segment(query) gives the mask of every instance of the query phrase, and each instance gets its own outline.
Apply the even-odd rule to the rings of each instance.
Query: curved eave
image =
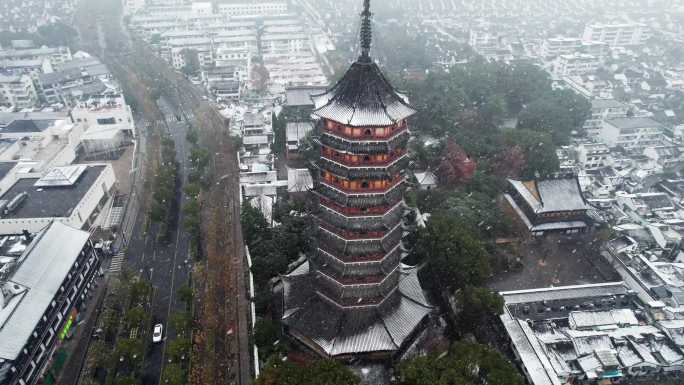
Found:
[[[325,93],[310,96],[314,104],[313,114],[318,117],[331,120],[354,127],[383,126],[392,125],[415,114],[416,110],[408,104],[406,95],[395,91],[375,63],[368,64],[356,62],[350,67],[341,80]]]
[[[398,101],[386,106],[380,106],[360,108],[344,105],[335,101],[333,101],[314,111],[313,114],[321,118],[335,121],[353,127],[384,126],[388,126],[393,125],[411,116],[417,112],[414,109]]]

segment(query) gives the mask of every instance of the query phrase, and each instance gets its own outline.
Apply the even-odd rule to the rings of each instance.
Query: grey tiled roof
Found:
[[[369,310],[344,310],[324,300],[316,294],[314,278],[308,272],[308,262],[291,274],[283,277],[284,299],[283,320],[295,336],[301,335],[312,341],[329,356],[364,353],[396,351],[400,349],[421,322],[433,309],[423,294],[415,269],[402,268],[399,288],[377,308]]]
[[[315,107],[314,114],[318,116],[351,126],[389,126],[412,115],[416,112],[406,101],[406,97],[394,90],[375,63],[355,62],[340,81],[327,92],[320,95],[312,95]]]
[[[586,210],[590,208],[584,198],[576,177],[567,179],[552,179],[529,182],[527,184],[533,183],[536,190],[536,194],[529,189],[524,182],[513,180],[509,180],[510,184],[527,203],[532,209],[536,213]]]

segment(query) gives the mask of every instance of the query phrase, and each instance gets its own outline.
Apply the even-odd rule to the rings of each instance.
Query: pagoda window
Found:
[[[366,135],[364,136],[371,136],[372,134],[372,130],[370,129],[366,129],[364,134]]]
[[[369,161],[371,160],[370,156],[366,155],[364,157],[364,161],[368,162]]]
[[[365,189],[368,189],[369,187],[369,183],[368,181],[364,181],[361,183],[361,187]]]

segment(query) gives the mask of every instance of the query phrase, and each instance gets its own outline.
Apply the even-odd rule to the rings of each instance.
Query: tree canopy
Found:
[[[450,288],[454,289],[463,287],[467,285],[481,285],[490,274],[491,270],[489,261],[490,257],[482,244],[468,226],[450,214],[435,214],[430,219],[426,227],[418,231],[416,244],[414,251],[418,260],[427,262],[424,272],[427,278],[422,281],[430,288],[437,289]]]
[[[509,362],[498,352],[484,345],[460,342],[454,345],[449,354],[441,359],[433,355],[419,357],[405,362],[400,365],[398,371],[399,385],[478,385],[482,384],[493,385],[523,385],[524,383],[514,366]]]
[[[360,381],[356,375],[339,362],[332,360],[320,360],[303,367],[287,362],[274,361],[264,370],[260,376],[254,383],[254,385],[357,385]]]

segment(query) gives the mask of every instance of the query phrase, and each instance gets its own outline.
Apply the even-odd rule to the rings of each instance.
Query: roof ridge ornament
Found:
[[[364,0],[364,6],[363,11],[361,14],[362,19],[361,26],[360,34],[361,52],[360,61],[366,63],[371,62],[370,55],[370,51],[372,40],[372,29],[371,22],[372,14],[370,11],[370,0]]]

